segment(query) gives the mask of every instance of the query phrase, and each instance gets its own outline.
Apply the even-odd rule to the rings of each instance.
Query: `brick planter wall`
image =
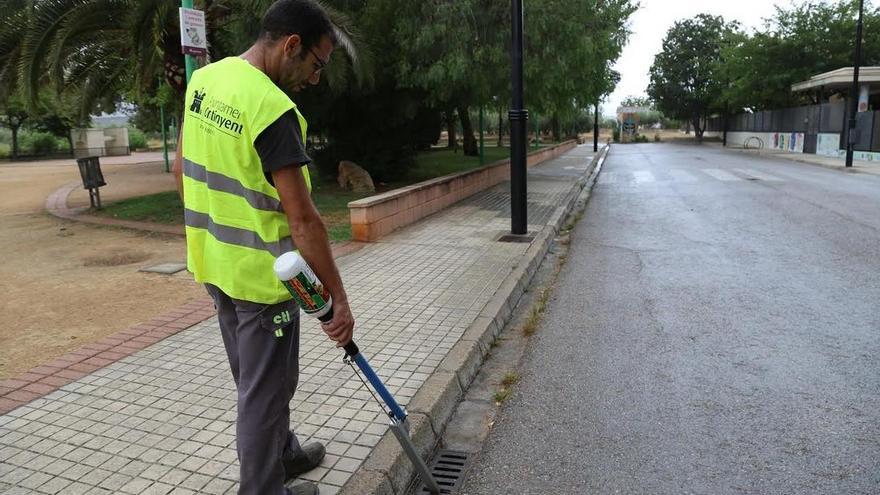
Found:
[[[350,210],[353,240],[367,242],[376,240],[401,227],[408,225],[445,208],[474,194],[494,186],[509,179],[509,159],[504,159],[477,169],[436,178],[348,203]],[[577,141],[572,140],[528,154],[527,165],[530,167],[559,156],[575,147]]]

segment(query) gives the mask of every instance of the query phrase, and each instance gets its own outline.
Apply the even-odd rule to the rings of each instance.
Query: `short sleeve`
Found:
[[[262,131],[253,144],[261,161],[263,170],[268,177],[272,172],[288,166],[302,166],[311,162],[311,158],[306,154],[304,144],[302,140],[302,131],[295,110],[289,110]]]

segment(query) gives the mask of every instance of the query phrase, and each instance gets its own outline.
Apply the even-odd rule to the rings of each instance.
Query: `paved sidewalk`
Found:
[[[154,494],[236,494],[238,468],[234,446],[235,395],[216,320],[212,317],[0,416],[0,493],[98,494],[103,493]],[[498,243],[494,238],[510,229],[508,183],[501,184],[339,260],[357,323],[355,340],[398,400],[405,406],[477,316],[526,253],[529,243]],[[322,495],[333,495],[353,474],[387,430],[387,420],[314,321],[303,318],[301,341],[301,379],[292,407],[292,421],[302,441],[322,440],[329,452],[322,466],[304,476],[320,484]],[[587,170],[593,153],[587,145],[529,170],[529,230],[542,229]]]
[[[874,175],[880,175],[880,162],[876,162],[859,160],[854,160],[852,168],[845,168],[845,162],[843,158],[839,158],[813,154],[799,153],[793,153],[780,150],[768,149],[747,149],[728,147],[727,149],[734,151],[762,156],[770,156],[774,158],[781,158],[793,161],[854,173],[864,173]]]

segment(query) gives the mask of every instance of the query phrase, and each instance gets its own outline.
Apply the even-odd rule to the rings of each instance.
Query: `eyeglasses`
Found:
[[[314,73],[320,72],[324,68],[325,68],[328,62],[326,62],[319,57],[315,52],[313,48],[309,48],[310,52],[314,57],[316,61],[313,65],[314,67]]]

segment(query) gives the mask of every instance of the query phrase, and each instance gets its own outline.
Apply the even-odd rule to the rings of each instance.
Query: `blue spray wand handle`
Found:
[[[395,419],[402,422],[406,419],[406,414],[376,374],[364,356],[360,353],[358,348],[354,341],[351,341],[343,347],[345,352],[357,365],[364,374],[374,389],[385,402]]]

